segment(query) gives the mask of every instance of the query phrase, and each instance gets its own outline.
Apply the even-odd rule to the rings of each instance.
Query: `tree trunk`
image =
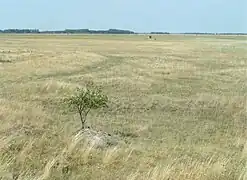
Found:
[[[85,127],[85,122],[86,120],[84,116],[83,118],[82,112],[79,112],[80,116],[81,123],[82,125],[82,129],[86,128]]]

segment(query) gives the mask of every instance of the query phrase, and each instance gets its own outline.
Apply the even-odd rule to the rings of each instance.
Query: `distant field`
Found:
[[[247,51],[246,36],[200,36],[178,35],[153,35],[157,40],[150,40],[144,35],[0,35],[0,175],[3,179],[34,180],[38,179],[65,180],[83,179],[128,180],[196,180],[247,180]],[[110,99],[109,108],[98,111],[93,111],[89,116],[88,123],[92,128],[114,134],[120,134],[127,144],[113,148],[101,150],[92,148],[75,141],[74,133],[80,128],[80,122],[77,114],[69,113],[64,105],[60,103],[61,99],[67,95],[72,94],[77,86],[83,87],[89,80],[101,86]]]

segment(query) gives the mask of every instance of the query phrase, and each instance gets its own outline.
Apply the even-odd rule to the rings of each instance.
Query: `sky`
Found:
[[[179,32],[247,32],[247,0],[97,0],[48,0],[0,0],[0,29],[17,28],[24,29],[28,28],[32,29],[49,30],[80,29],[121,29],[132,30],[138,32],[145,32],[158,31],[178,33]]]

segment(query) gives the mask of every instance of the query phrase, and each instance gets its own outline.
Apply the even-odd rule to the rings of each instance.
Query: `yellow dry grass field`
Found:
[[[157,35],[155,40],[151,40],[145,35],[12,35],[0,35],[0,179],[35,180],[155,180],[247,180],[247,45],[245,36],[207,36]],[[77,87],[84,87],[87,82],[92,82],[102,87],[103,92],[108,95],[109,99],[108,107],[91,112],[88,118],[87,125],[96,130],[118,135],[126,142],[120,145],[102,149],[87,144],[80,136],[76,134],[81,125],[78,114],[69,111],[61,101],[64,97],[72,94]]]

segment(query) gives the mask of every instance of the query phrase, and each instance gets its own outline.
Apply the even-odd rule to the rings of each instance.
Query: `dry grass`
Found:
[[[157,41],[150,41],[144,36],[72,36],[2,35],[0,39],[0,171],[1,179],[32,180],[84,179],[173,180],[193,180],[197,179],[208,180],[247,180],[247,175],[247,60],[246,37],[212,36],[157,36]],[[60,102],[61,98],[70,93],[78,86],[84,86],[87,81],[93,81],[97,84],[103,86],[104,92],[108,94],[111,102],[109,108],[91,114],[88,123],[93,128],[111,133],[118,133],[128,144],[103,150],[86,145],[82,137],[74,134],[80,126],[78,116],[67,112],[65,107]]]

